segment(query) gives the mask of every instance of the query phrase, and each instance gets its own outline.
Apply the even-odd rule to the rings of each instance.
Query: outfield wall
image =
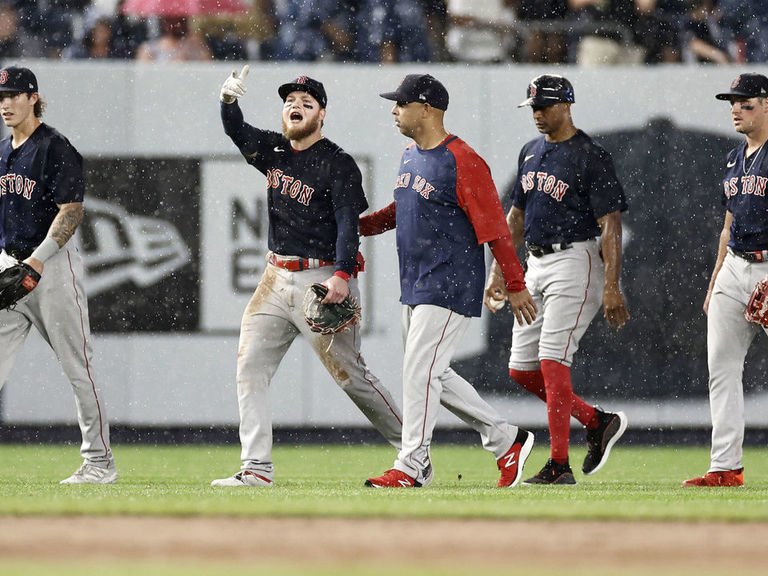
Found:
[[[230,63],[172,65],[119,63],[30,61],[49,106],[44,120],[66,134],[86,158],[89,183],[86,220],[77,239],[87,264],[92,321],[95,331],[96,371],[113,423],[170,427],[236,424],[235,359],[240,315],[264,266],[267,223],[264,208],[265,177],[244,163],[220,126],[218,98],[220,84],[233,67]],[[726,89],[741,70],[726,66],[593,69],[556,68],[573,82],[576,91],[575,124],[600,140],[613,154],[631,204],[625,219],[625,270],[623,281],[633,321],[618,335],[597,319],[587,335],[574,372],[574,385],[590,400],[629,411],[633,426],[707,425],[705,323],[701,309],[722,219],[717,182],[724,152],[734,144],[727,104],[714,100],[713,93]],[[488,161],[500,192],[514,179],[519,148],[536,134],[528,109],[517,109],[530,78],[546,70],[536,66],[398,66],[253,64],[248,79],[249,92],[241,102],[248,122],[279,130],[278,85],[303,73],[324,80],[330,101],[324,134],[355,156],[361,167],[371,208],[379,208],[391,201],[392,186],[405,140],[392,125],[391,104],[376,95],[394,88],[405,73],[427,70],[444,82],[452,96],[445,125],[474,147]],[[361,277],[364,304],[364,353],[371,368],[400,398],[401,342],[394,233],[362,241],[368,269]],[[303,340],[294,343],[273,382],[274,425],[358,426],[367,423],[325,373]],[[38,335],[32,335],[1,395],[0,417],[5,424],[74,423],[74,400],[54,358]],[[544,407],[506,385],[505,369],[510,316],[476,319],[456,364],[514,423],[542,425]],[[768,367],[753,349],[746,375],[748,425],[765,427],[768,402],[763,376]],[[445,412],[440,422],[454,426],[458,420]]]

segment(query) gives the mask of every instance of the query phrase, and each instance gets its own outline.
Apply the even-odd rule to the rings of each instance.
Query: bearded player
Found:
[[[588,452],[581,470],[586,475],[594,474],[604,466],[612,447],[625,431],[628,421],[623,413],[606,412],[587,403],[573,392],[570,368],[581,338],[602,303],[606,319],[614,327],[623,327],[629,316],[619,285],[621,254],[621,213],[628,207],[609,154],[572,123],[571,106],[575,102],[573,86],[566,78],[556,75],[541,75],[532,80],[527,90],[527,98],[520,106],[531,106],[535,125],[542,136],[527,143],[520,152],[517,179],[512,194],[513,205],[506,218],[516,246],[526,244],[528,251],[526,283],[541,313],[532,324],[514,324],[509,366],[511,379],[546,402],[551,443],[549,460],[538,474],[523,484],[576,484],[569,462],[570,416],[574,417],[587,428]],[[495,312],[494,302],[508,298],[495,261],[486,288],[485,301],[488,308]]]
[[[356,276],[362,269],[359,253],[358,217],[368,206],[362,186],[362,175],[353,158],[337,145],[323,137],[321,130],[326,114],[327,95],[322,83],[305,75],[280,86],[277,91],[282,101],[282,133],[256,128],[245,122],[237,99],[246,93],[245,79],[248,69],[246,65],[238,76],[234,74],[224,82],[221,91],[221,116],[224,128],[247,162],[266,176],[269,224],[267,267],[242,317],[237,366],[237,386],[240,418],[241,470],[231,477],[214,480],[212,486],[261,487],[273,485],[272,432],[269,391],[273,375],[294,339],[300,334],[309,342],[331,376],[386,439],[396,448],[400,447],[401,425],[400,412],[389,392],[367,368],[360,351],[359,325],[334,335],[324,335],[311,331],[304,317],[302,302],[309,285],[320,282],[328,288],[324,303],[340,303],[349,293],[360,300]]]

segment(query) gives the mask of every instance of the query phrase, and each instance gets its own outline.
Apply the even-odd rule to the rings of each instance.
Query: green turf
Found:
[[[594,519],[768,521],[768,450],[747,448],[744,457],[746,487],[737,489],[680,489],[680,480],[705,472],[709,456],[707,447],[616,447],[606,467],[593,477],[585,477],[578,471],[584,449],[573,448],[571,458],[579,485],[570,487],[530,486],[499,490],[494,486],[498,474],[492,456],[477,446],[434,446],[432,454],[437,477],[428,489],[376,490],[363,487],[364,478],[387,470],[396,454],[387,446],[277,446],[273,452],[277,470],[275,487],[268,489],[226,489],[209,487],[210,479],[231,475],[239,466],[239,446],[114,446],[120,477],[118,484],[107,486],[59,486],[58,481],[71,473],[80,463],[77,446],[0,445],[0,515],[64,515],[79,514],[285,516],[360,517]],[[546,447],[537,447],[528,461],[526,475],[535,474],[547,458]]]

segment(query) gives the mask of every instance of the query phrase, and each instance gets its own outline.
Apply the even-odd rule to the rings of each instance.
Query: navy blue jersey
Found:
[[[355,265],[359,241],[357,230],[357,216],[368,208],[362,185],[362,175],[354,159],[337,145],[323,138],[304,151],[294,151],[289,141],[281,133],[259,129],[245,123],[239,104],[221,104],[222,119],[225,130],[248,162],[266,175],[269,219],[268,248],[279,254],[336,261],[336,268],[350,273]],[[355,218],[349,220],[349,230],[342,230],[343,241],[337,243],[339,232],[337,211],[353,210]]]
[[[527,241],[534,244],[545,245],[585,240],[599,236],[602,232],[597,220],[607,214],[628,209],[623,189],[616,175],[613,162],[608,152],[579,129],[573,137],[563,142],[547,142],[544,135],[527,143],[521,150],[518,163],[518,177],[511,195],[515,206],[525,212],[524,236]]]
[[[11,145],[11,135],[0,142],[0,247],[26,257],[44,240],[54,219],[59,211],[58,205],[83,201],[85,187],[82,157],[67,138],[51,127],[42,123],[23,144],[14,150]]]
[[[510,234],[488,165],[461,139],[451,136],[434,149],[424,150],[413,144],[406,149],[401,158],[400,170],[394,193],[396,208],[396,228],[401,284],[401,302],[405,305],[431,304],[452,310],[466,316],[480,316],[486,271],[483,244]]]
[[[766,187],[768,183],[768,150],[762,147],[748,158],[744,158],[746,142],[729,151],[726,162],[726,171],[722,183],[724,192],[722,201],[727,210],[733,214],[733,218],[728,245],[737,250],[744,251],[759,251],[768,249],[768,200],[766,196]]]

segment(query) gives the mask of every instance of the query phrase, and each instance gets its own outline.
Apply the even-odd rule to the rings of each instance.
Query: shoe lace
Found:
[[[244,470],[235,474],[234,477],[236,480],[244,484],[248,483],[247,482],[246,477],[249,475],[256,475],[252,473]]]
[[[103,468],[92,464],[86,461],[80,467],[75,473],[75,475],[84,476],[89,474],[100,478],[106,476],[110,468]]]

